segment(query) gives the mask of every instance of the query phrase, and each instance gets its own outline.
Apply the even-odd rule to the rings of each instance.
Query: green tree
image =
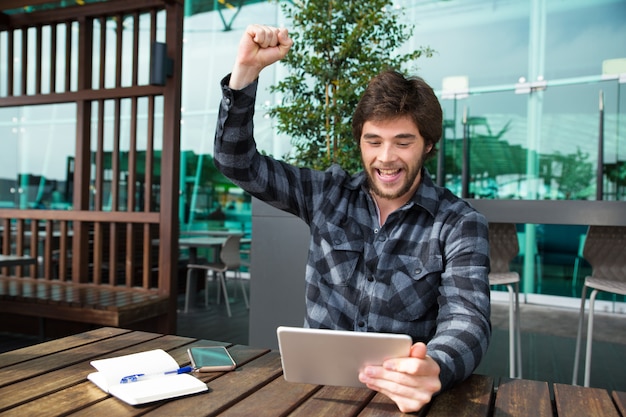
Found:
[[[358,146],[352,137],[351,116],[363,91],[372,77],[387,68],[402,70],[422,55],[432,56],[432,49],[423,47],[405,54],[399,54],[398,50],[412,35],[414,27],[399,23],[402,10],[395,8],[391,0],[304,0],[282,5],[285,15],[292,23],[290,33],[294,41],[294,46],[283,62],[289,69],[289,75],[272,87],[270,91],[282,94],[282,103],[270,109],[269,113],[277,122],[277,129],[291,138],[293,147],[292,154],[286,158],[297,165],[325,170],[331,163],[340,163],[347,171],[355,172],[361,168]]]
[[[565,199],[586,199],[594,194],[595,188],[591,185],[594,178],[592,164],[589,160],[589,154],[582,152],[578,147],[575,154],[564,155],[556,151],[552,157],[553,161],[560,165],[561,174],[557,179],[559,186],[559,191],[563,193]]]

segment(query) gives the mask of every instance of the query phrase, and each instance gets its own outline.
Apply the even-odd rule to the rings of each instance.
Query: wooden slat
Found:
[[[70,336],[52,340],[42,344],[33,345],[12,351],[11,354],[4,355],[0,355],[0,369],[12,365],[34,359],[38,357],[45,356],[84,345],[91,343],[97,342],[122,334],[130,332],[130,330],[109,327],[94,330],[83,333],[79,336]]]
[[[377,393],[370,402],[365,410],[358,414],[358,417],[396,417],[403,416],[405,415],[399,412],[397,405],[393,401],[383,394]],[[424,408],[427,409],[428,405]]]
[[[59,274],[58,278],[61,280],[69,280],[69,274],[67,273],[70,263],[68,259],[68,255],[70,246],[68,236],[69,231],[67,222],[63,220],[60,224],[59,251]],[[50,236],[51,240],[54,237]]]
[[[160,214],[157,212],[107,212],[105,217],[103,212],[84,210],[31,210],[9,209],[1,209],[0,216],[10,222],[11,219],[18,220],[55,220],[60,221],[62,220],[75,222],[79,221],[84,222],[106,221],[120,223],[152,223],[156,224],[160,223]]]
[[[133,287],[133,278],[135,266],[135,232],[132,224],[126,224],[126,230],[125,235],[126,237],[124,255],[125,253],[125,266],[124,270],[125,274],[125,282],[127,287]]]
[[[36,60],[35,81],[35,94],[41,94],[42,92],[42,37],[42,25],[35,25],[36,35],[35,56]]]
[[[285,381],[283,377],[278,377],[240,401],[220,414],[221,417],[237,417],[241,416],[272,417],[286,415],[318,391],[321,387],[317,385],[303,384],[295,384]]]
[[[21,83],[20,94],[23,95],[28,95],[27,87],[28,85],[28,67],[29,63],[28,44],[28,29],[24,27],[21,31],[21,55],[20,59],[21,65],[21,74],[20,85]]]
[[[57,65],[57,42],[58,24],[51,24],[50,27],[51,32],[50,35],[50,53],[49,64],[50,70],[49,77],[50,93],[52,94],[56,93],[56,87]]]
[[[43,255],[44,263],[44,277],[47,279],[51,279],[53,274],[53,239],[47,238],[44,243],[44,251]],[[45,232],[48,237],[52,236],[54,228],[54,224],[50,219],[45,222]],[[59,253],[59,257],[63,254]]]
[[[612,393],[612,397],[622,417],[626,417],[626,392],[622,392],[614,391]]]
[[[96,222],[94,225],[93,248],[93,263],[92,268],[93,270],[94,284],[99,285],[102,283],[102,271],[104,263],[104,252],[106,247],[103,236],[105,232],[104,228],[101,222]]]
[[[109,245],[108,252],[109,256],[108,269],[109,272],[108,281],[110,285],[115,285],[116,269],[118,260],[117,242],[118,238],[117,229],[117,225],[112,222],[109,226],[109,241],[106,243]]]
[[[494,417],[526,417],[530,416],[539,417],[552,417],[552,407],[549,388],[546,382],[511,379],[499,383],[498,392],[495,403]]]
[[[346,416],[356,415],[365,405],[371,401],[376,393],[368,389],[344,387],[334,387],[324,386],[315,393],[293,412],[288,415],[291,417],[307,417],[315,415],[325,415]]]
[[[591,416],[614,417],[620,417],[607,391],[602,389],[590,388],[561,384],[554,384],[554,397],[558,416]]]
[[[489,416],[494,384],[493,378],[479,375],[472,375],[465,383],[458,385],[450,390],[443,393],[433,399],[428,414],[429,417],[446,416],[465,417],[464,416],[470,417]]]
[[[67,92],[72,91],[71,84],[72,68],[72,22],[68,20],[65,24],[65,49],[64,53],[65,61],[65,76],[64,87],[62,91]]]

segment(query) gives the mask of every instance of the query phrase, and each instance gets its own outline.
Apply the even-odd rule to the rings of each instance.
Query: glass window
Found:
[[[3,161],[0,167],[0,207],[30,209],[34,208],[49,209],[66,209],[71,207],[71,170],[75,147],[75,104],[63,104],[4,108],[0,108],[0,150]]]

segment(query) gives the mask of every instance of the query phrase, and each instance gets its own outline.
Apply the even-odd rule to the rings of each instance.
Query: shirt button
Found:
[[[369,275],[367,279],[369,281],[367,282],[372,282],[374,281],[374,277],[371,275]]]
[[[336,245],[340,245],[342,242],[342,240],[338,239],[334,239],[333,243]]]
[[[414,272],[416,274],[414,275],[419,275],[422,271],[422,269],[420,268],[416,268]]]
[[[230,98],[226,97],[224,100],[225,104],[228,106],[230,106],[231,102]]]
[[[361,328],[365,326],[365,323],[363,321],[359,321],[357,325]]]
[[[380,231],[378,230],[380,229],[376,228],[372,231],[376,234]]]
[[[378,238],[378,240],[382,242],[386,241],[386,236],[382,235],[381,234]]]

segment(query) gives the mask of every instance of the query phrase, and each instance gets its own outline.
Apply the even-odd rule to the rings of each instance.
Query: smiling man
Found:
[[[407,77],[396,71],[385,71],[370,82],[355,111],[352,123],[353,136],[360,148],[364,170],[352,176],[335,164],[324,172],[296,167],[259,154],[253,135],[253,117],[258,78],[262,69],[282,59],[293,45],[287,30],[253,24],[243,34],[232,73],[222,80],[223,96],[219,111],[214,160],[218,169],[247,192],[276,207],[298,216],[310,226],[311,237],[306,274],[306,327],[409,334],[415,342],[408,357],[388,360],[380,366],[369,366],[358,376],[362,382],[392,399],[404,413],[418,411],[438,393],[467,378],[475,369],[486,352],[490,337],[489,262],[488,227],[484,217],[448,190],[435,185],[423,165],[424,161],[433,156],[442,131],[442,110],[433,90],[419,77]]]

